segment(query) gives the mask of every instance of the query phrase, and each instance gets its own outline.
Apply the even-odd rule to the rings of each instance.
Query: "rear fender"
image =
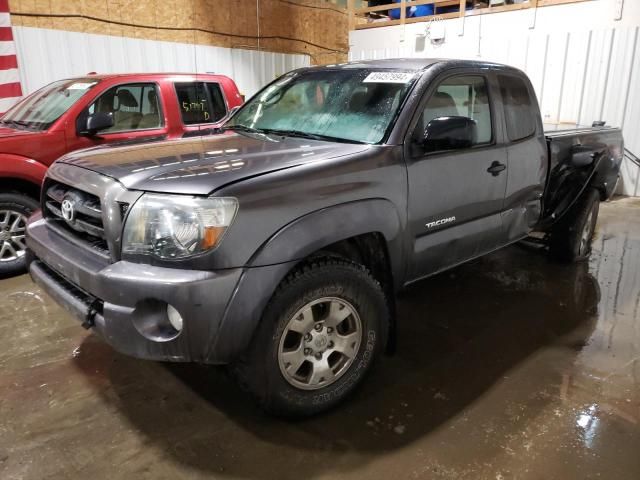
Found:
[[[558,168],[557,176],[554,180],[558,185],[555,190],[553,197],[548,200],[550,205],[545,218],[537,227],[540,230],[546,230],[552,225],[562,218],[572,207],[588,187],[596,188],[602,192],[605,187],[605,180],[609,169],[607,165],[609,155],[607,149],[597,149],[593,148],[593,163],[589,166],[582,168]]]

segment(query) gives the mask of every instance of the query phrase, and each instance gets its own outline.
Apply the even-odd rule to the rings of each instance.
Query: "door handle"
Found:
[[[487,170],[487,172],[491,173],[494,177],[500,174],[500,172],[501,172],[507,168],[506,165],[503,164],[495,160]]]

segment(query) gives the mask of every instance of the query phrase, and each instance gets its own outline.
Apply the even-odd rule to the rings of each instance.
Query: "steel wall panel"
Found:
[[[17,26],[13,27],[20,70],[20,77],[24,93],[28,94],[57,79],[87,74],[92,71],[103,73],[134,72],[195,72],[200,73],[213,72],[227,75],[235,79],[242,93],[249,96],[255,93],[261,86],[287,71],[310,65],[310,56],[304,55],[288,54],[159,41]]]
[[[626,146],[640,157],[640,139],[637,131],[640,124],[640,62],[640,26],[625,23],[604,28],[576,29],[574,25],[558,26],[553,29],[530,29],[535,22],[531,12],[512,12],[508,15],[501,14],[445,20],[445,42],[438,45],[421,39],[426,27],[420,24],[350,32],[350,59],[390,58],[403,56],[420,57],[481,59],[513,65],[526,71],[534,86],[545,122],[589,125],[596,120],[606,120],[607,124],[623,128]],[[640,196],[640,168],[626,159],[623,164],[620,193]]]

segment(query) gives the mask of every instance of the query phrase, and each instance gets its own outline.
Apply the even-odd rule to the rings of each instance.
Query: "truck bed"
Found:
[[[545,135],[547,142],[549,165],[549,176],[545,193],[544,211],[542,223],[543,227],[549,226],[560,218],[573,204],[588,185],[599,189],[603,200],[613,195],[616,187],[624,149],[621,129],[610,127],[589,127],[558,125],[545,125]],[[593,152],[593,162],[586,166],[575,166],[572,161],[572,156],[577,147]]]

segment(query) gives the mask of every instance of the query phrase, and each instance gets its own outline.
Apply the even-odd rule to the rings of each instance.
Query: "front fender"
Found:
[[[325,247],[342,240],[367,233],[380,232],[386,239],[392,266],[401,266],[401,220],[396,208],[389,200],[374,198],[341,204],[309,213],[286,225],[267,240],[249,262],[249,266],[261,266],[287,262],[293,260],[300,260]]]
[[[28,181],[40,187],[41,183],[45,176],[47,171],[47,167],[41,163],[33,159],[17,155],[4,153],[6,154],[0,154],[0,177],[5,177],[16,178]]]
[[[216,336],[216,341],[209,352],[207,361],[211,363],[230,363],[247,348],[268,302],[283,279],[299,262],[313,253],[341,240],[371,232],[379,232],[385,237],[394,280],[399,281],[403,278],[400,269],[402,264],[401,220],[396,208],[390,201],[382,199],[368,199],[333,206],[309,213],[286,225],[265,242],[248,264],[227,307]]]

